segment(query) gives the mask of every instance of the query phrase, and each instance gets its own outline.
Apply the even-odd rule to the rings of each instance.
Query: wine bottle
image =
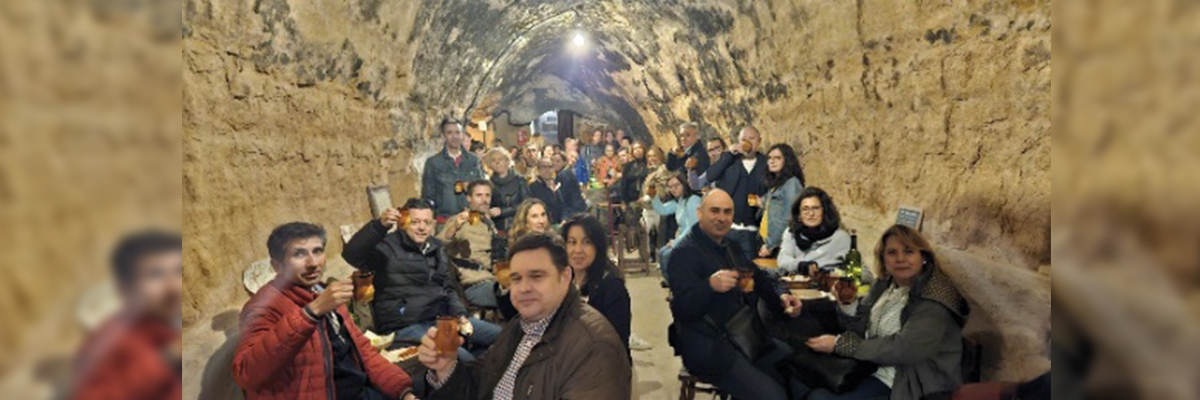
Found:
[[[856,230],[851,230],[851,242],[849,250],[844,257],[846,261],[845,265],[847,276],[853,280],[855,284],[861,286],[862,282],[862,271],[863,267],[861,255],[857,248],[857,237]]]

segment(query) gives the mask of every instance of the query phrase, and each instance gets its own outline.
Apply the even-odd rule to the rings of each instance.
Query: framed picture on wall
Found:
[[[923,216],[923,210],[915,207],[900,205],[898,213],[896,223],[902,225],[908,226],[920,232]]]
[[[378,186],[368,186],[366,190],[370,206],[372,218],[377,218],[381,216],[383,210],[393,207],[388,185],[380,185]]]

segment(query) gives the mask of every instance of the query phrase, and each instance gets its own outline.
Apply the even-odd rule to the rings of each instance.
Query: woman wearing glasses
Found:
[[[687,182],[687,176],[681,172],[672,176],[667,183],[668,193],[656,193],[652,200],[652,206],[656,213],[662,216],[673,216],[676,220],[678,226],[675,237],[664,246],[659,249],[658,254],[659,268],[665,281],[668,275],[666,268],[670,254],[675,243],[685,235],[698,221],[698,209],[701,203],[701,196],[691,190]],[[662,198],[670,198],[664,203]]]
[[[791,205],[791,220],[788,228],[784,231],[778,261],[780,274],[808,273],[811,266],[831,271],[842,260],[838,259],[848,252],[851,242],[850,236],[841,226],[840,215],[831,197],[822,189],[815,187],[808,187],[801,191],[797,200]],[[864,281],[869,282],[873,281],[873,277],[868,269],[864,269]]]

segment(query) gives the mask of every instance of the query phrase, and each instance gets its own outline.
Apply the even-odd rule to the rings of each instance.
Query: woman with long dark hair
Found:
[[[805,184],[804,175],[798,159],[792,147],[786,144],[775,144],[767,153],[767,170],[764,175],[764,185],[768,191],[761,201],[762,206],[758,211],[761,219],[759,233],[763,243],[758,252],[758,257],[770,257],[778,252],[784,232],[788,226],[790,208]]]
[[[574,282],[584,300],[608,319],[628,348],[630,344],[631,316],[630,298],[622,273],[608,256],[608,248],[606,231],[600,221],[592,215],[580,213],[568,218],[562,225],[560,232],[565,242],[568,255],[568,262],[574,272]]]
[[[817,187],[809,187],[802,190],[796,201],[792,204],[789,225],[783,234],[778,260],[779,272],[784,274],[801,273],[808,273],[811,266],[830,271],[841,262],[840,257],[846,254],[850,247],[850,236],[841,226],[840,214],[831,197],[823,190]],[[874,279],[870,271],[864,269],[863,281],[869,282]]]

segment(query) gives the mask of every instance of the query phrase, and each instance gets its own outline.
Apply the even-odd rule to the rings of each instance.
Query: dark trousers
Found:
[[[729,372],[713,383],[720,389],[738,399],[786,400],[788,396],[784,384],[784,379],[775,368],[775,364],[792,354],[793,349],[782,341],[774,340],[775,348],[753,363],[739,353],[736,358]]]
[[[848,392],[840,395],[833,393],[826,389],[822,388],[814,390],[807,396],[808,400],[888,400],[890,397],[891,389],[873,376],[867,378],[856,387]],[[793,388],[803,387],[803,384],[793,382]],[[802,395],[796,398],[803,398]]]

